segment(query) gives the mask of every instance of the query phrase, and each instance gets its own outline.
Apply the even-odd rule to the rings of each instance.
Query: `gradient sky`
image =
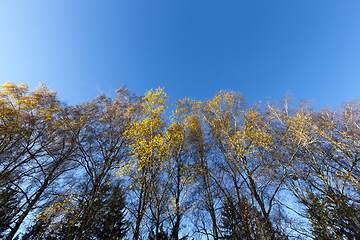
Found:
[[[186,96],[201,100],[212,97],[221,89],[238,91],[247,96],[249,102],[270,99],[277,100],[289,90],[297,100],[304,97],[315,100],[318,107],[339,105],[347,99],[359,98],[360,84],[360,1],[300,0],[269,1],[197,0],[102,0],[49,0],[36,1],[0,0],[0,84],[11,81],[17,84],[24,82],[32,89],[42,82],[58,92],[61,99],[73,104],[91,100],[102,91],[112,97],[115,90],[123,84],[140,95],[153,88],[164,87],[172,101]]]

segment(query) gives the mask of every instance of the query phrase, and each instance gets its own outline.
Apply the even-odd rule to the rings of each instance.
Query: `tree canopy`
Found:
[[[291,96],[286,96],[277,102],[257,103],[250,106],[239,92],[221,91],[212,98],[201,101],[185,98],[169,104],[169,98],[162,88],[148,91],[144,96],[132,93],[123,85],[113,99],[102,95],[89,102],[68,106],[58,98],[57,94],[42,84],[32,92],[25,84],[15,85],[9,82],[0,87],[0,237],[8,240],[17,239],[135,239],[173,240],[198,239],[360,239],[360,165],[360,104],[355,101],[349,101],[331,111],[328,107],[316,111],[305,99],[295,106],[291,104]],[[170,105],[174,109],[171,113],[167,112]]]

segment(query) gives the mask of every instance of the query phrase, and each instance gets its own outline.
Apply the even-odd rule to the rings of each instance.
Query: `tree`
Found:
[[[162,226],[161,225],[158,234],[157,232],[157,238],[156,236],[156,235],[152,229],[149,234],[148,240],[155,240],[156,237],[158,240],[170,240],[170,238],[169,238],[167,233],[164,231]]]
[[[164,214],[167,210],[168,196],[168,187],[170,183],[171,173],[167,171],[170,167],[168,146],[169,136],[166,131],[166,124],[163,116],[167,107],[167,101],[168,97],[164,91],[160,88],[155,91],[149,90],[143,98],[141,118],[138,122],[134,122],[128,134],[133,138],[131,149],[132,155],[127,174],[131,193],[130,197],[132,201],[129,207],[129,211],[135,222],[133,226],[133,237],[135,240],[139,239],[143,219],[148,209],[148,217],[154,226],[155,230],[155,239],[158,240],[161,225],[165,221]]]
[[[222,239],[229,240],[242,240],[261,239],[262,228],[260,220],[262,219],[261,214],[257,209],[251,206],[248,202],[247,198],[243,197],[239,203],[230,198],[223,203],[221,224],[221,228],[224,233]]]
[[[350,214],[344,211],[330,198],[326,196],[314,193],[309,191],[307,195],[307,199],[303,202],[307,206],[306,213],[309,218],[313,236],[317,239],[350,239],[348,240],[358,239],[360,236],[356,225],[352,219]],[[354,206],[348,206],[356,216],[360,216],[360,209],[354,209]],[[344,199],[345,203],[343,204],[348,204],[349,201]]]
[[[194,101],[189,99],[178,100],[175,106],[175,110],[171,116],[172,124],[168,127],[167,132],[169,136],[169,160],[171,163],[171,167],[168,171],[173,174],[170,175],[169,194],[170,202],[169,213],[170,231],[171,229],[170,239],[175,240],[186,239],[189,234],[187,234],[180,238],[181,228],[181,224],[185,216],[191,209],[193,205],[191,201],[195,200],[193,196],[196,186],[196,165],[192,158],[191,149],[190,137],[192,129],[196,123],[194,121]]]
[[[217,155],[213,151],[213,144],[208,137],[205,126],[202,121],[201,103],[198,102],[193,103],[195,110],[193,114],[188,117],[188,131],[187,135],[189,140],[191,157],[194,162],[193,167],[195,180],[196,182],[195,197],[193,205],[193,216],[195,216],[194,223],[196,229],[196,233],[200,235],[210,236],[214,239],[219,239],[220,235],[219,229],[220,201],[219,189],[217,188],[216,177],[214,177],[216,170],[216,159]]]
[[[11,228],[6,239],[12,239],[25,219],[29,214],[43,198],[55,181],[67,171],[72,168],[71,161],[74,154],[74,146],[68,131],[64,127],[63,123],[67,116],[64,112],[65,108],[57,98],[55,91],[49,91],[45,85],[41,85],[35,90],[30,92],[25,84],[17,86],[11,83],[3,84],[1,94],[3,107],[9,115],[2,115],[2,127],[4,130],[2,150],[3,158],[0,178],[5,186],[9,186],[19,193],[19,207],[17,208],[9,227]],[[12,119],[16,118],[15,125],[11,125],[8,116]],[[17,139],[17,143],[13,143],[13,139]],[[11,149],[16,146],[18,149]]]
[[[30,158],[26,157],[26,147],[30,145],[31,147],[31,129],[33,126],[31,119],[26,117],[26,112],[32,110],[28,103],[29,94],[28,87],[24,84],[17,86],[9,82],[2,86],[1,85],[0,100],[1,107],[0,130],[0,180],[1,202],[0,201],[1,221],[0,234],[7,232],[7,230],[11,229],[16,219],[17,214],[21,211],[21,202],[23,198],[23,194],[19,185],[22,181],[21,176],[23,176],[24,167],[30,160]]]
[[[10,227],[15,215],[17,212],[20,205],[20,200],[18,196],[19,193],[10,186],[8,184],[7,186],[3,186],[1,187],[0,198],[0,238],[3,238],[5,233]]]
[[[67,121],[63,121],[63,127],[70,129],[66,132],[73,137],[72,142],[76,150],[76,157],[72,162],[77,164],[76,173],[69,181],[61,181],[64,185],[59,189],[60,193],[46,206],[40,214],[32,231],[35,238],[46,238],[55,234],[61,239],[84,239],[86,235],[102,238],[113,238],[115,233],[119,237],[123,237],[124,228],[122,212],[114,212],[106,211],[97,205],[106,200],[110,194],[100,193],[110,184],[113,188],[106,191],[115,191],[119,192],[113,184],[114,180],[113,174],[117,171],[121,171],[125,162],[129,155],[129,148],[131,139],[128,131],[132,123],[137,121],[137,113],[139,109],[139,98],[132,94],[124,86],[118,90],[115,101],[102,95],[93,100],[67,109]],[[103,211],[107,212],[101,219],[106,219],[114,214],[117,216],[106,224],[97,218]],[[115,200],[113,195],[112,202],[106,203],[115,208],[123,205],[121,198]],[[36,233],[36,229],[44,224],[48,226],[48,230]],[[102,228],[95,224],[103,224]]]
[[[128,228],[128,223],[125,214],[125,196],[119,180],[111,184],[107,184],[102,186],[97,193],[89,218],[90,218],[83,227],[83,234],[77,237],[83,240],[87,239],[102,240],[123,239],[126,235]],[[49,239],[64,240],[74,238],[76,233],[77,228],[80,224],[82,212],[87,208],[86,201],[78,195],[72,194],[60,196],[53,203],[46,208],[38,215],[36,223],[28,229],[28,232],[24,235],[23,240],[28,239]]]
[[[277,109],[272,106],[270,108],[281,126],[279,126],[282,138],[279,142],[282,149],[283,157],[279,159],[279,165],[283,169],[277,173],[287,177],[284,182],[289,190],[299,201],[307,211],[307,215],[301,217],[307,217],[312,222],[312,226],[317,225],[315,232],[321,238],[325,236],[332,237],[342,238],[344,233],[339,234],[334,229],[332,232],[323,225],[325,221],[319,221],[315,224],[314,222],[320,212],[331,214],[337,214],[337,220],[352,226],[352,228],[359,230],[358,217],[355,210],[358,208],[358,200],[356,190],[356,181],[353,177],[357,174],[356,160],[357,152],[356,144],[350,142],[355,140],[356,121],[352,121],[357,118],[352,104],[352,111],[348,111],[344,119],[342,112],[332,112],[326,108],[316,112],[311,107],[307,101],[302,101],[296,109],[289,109],[287,100],[286,98],[282,109]],[[327,222],[328,226],[335,225]]]
[[[92,226],[89,226],[93,235],[100,239],[108,240],[113,239],[124,239],[128,230],[128,222],[126,219],[125,209],[126,205],[125,200],[125,195],[122,189],[119,185],[119,183],[116,185],[105,185],[101,191],[100,195],[95,202],[96,206],[94,212],[97,213],[94,218]]]
[[[0,237],[8,240],[20,238],[19,230],[25,222],[33,220],[33,224],[24,235],[23,239],[51,240],[124,239],[183,240],[190,237],[219,240],[224,239],[360,239],[360,105],[355,101],[348,101],[338,108],[314,110],[308,100],[302,100],[295,108],[290,105],[291,97],[287,96],[278,103],[269,103],[263,109],[259,103],[248,107],[244,95],[229,91],[221,91],[211,99],[197,101],[186,98],[176,102],[174,112],[169,116],[165,114],[168,107],[168,97],[163,89],[151,90],[143,96],[132,95],[124,86],[118,90],[114,100],[102,94],[91,101],[68,107],[58,99],[56,93],[42,84],[31,92],[25,84],[7,83],[0,87]]]
[[[84,174],[80,182],[85,183],[86,193],[84,203],[86,207],[82,209],[81,218],[74,239],[79,239],[84,233],[84,228],[92,218],[91,214],[95,200],[99,190],[103,185],[108,183],[110,174],[123,166],[128,158],[131,138],[128,133],[132,123],[136,120],[139,107],[139,98],[132,94],[124,86],[117,91],[117,95],[115,101],[102,95],[98,96],[96,99],[88,103],[84,103],[76,107],[77,117],[76,122],[82,129],[76,140],[76,144],[80,152],[78,160]]]
[[[202,104],[201,109],[205,123],[207,127],[213,143],[219,153],[224,157],[214,165],[218,166],[219,176],[210,175],[218,188],[225,196],[229,193],[222,186],[231,184],[239,201],[241,201],[240,186],[243,185],[246,189],[253,206],[257,206],[263,217],[263,223],[266,230],[265,236],[269,239],[275,239],[276,234],[271,221],[271,212],[275,204],[275,199],[279,192],[284,178],[272,178],[272,165],[273,159],[270,150],[272,143],[272,139],[270,133],[271,119],[267,112],[261,113],[258,105],[248,108],[245,102],[245,98],[240,93],[221,91],[212,99],[206,101]]]

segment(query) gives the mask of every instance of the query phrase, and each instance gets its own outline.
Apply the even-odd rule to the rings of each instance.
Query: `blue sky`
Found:
[[[25,82],[32,90],[40,81],[58,92],[61,99],[73,104],[92,99],[101,92],[114,96],[114,91],[123,84],[138,94],[143,94],[147,89],[164,87],[172,101],[186,96],[201,100],[212,97],[221,89],[238,91],[247,96],[250,103],[259,100],[265,101],[267,96],[276,101],[289,90],[297,100],[304,97],[314,99],[318,107],[339,105],[347,99],[359,98],[360,84],[360,1],[300,0],[269,1],[197,0],[119,0],[115,1],[67,0],[50,0],[12,1],[0,0],[0,84],[11,81],[17,84]]]

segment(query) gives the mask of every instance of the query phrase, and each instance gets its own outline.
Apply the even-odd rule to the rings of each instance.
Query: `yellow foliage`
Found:
[[[75,205],[75,201],[79,196],[80,195],[74,193],[70,190],[68,190],[68,193],[63,195],[57,195],[58,198],[56,202],[55,202],[51,205],[47,207],[38,214],[35,219],[37,221],[51,222],[51,224],[49,225],[47,230],[58,229],[64,224],[63,220],[63,216],[68,213],[70,212],[74,212],[76,210],[77,206]],[[74,224],[76,221],[76,219],[71,219],[73,220],[70,220],[69,224]],[[75,217],[79,217],[77,216],[75,215]]]
[[[143,99],[141,119],[139,121],[132,124],[127,133],[132,140],[131,151],[134,161],[130,164],[138,173],[148,168],[150,171],[155,168],[158,169],[162,167],[162,164],[165,160],[168,153],[167,147],[168,149],[169,136],[165,131],[166,126],[163,115],[166,112],[168,97],[161,87],[155,91],[151,90],[146,93]],[[126,166],[122,171],[126,171],[130,170],[130,166]]]

